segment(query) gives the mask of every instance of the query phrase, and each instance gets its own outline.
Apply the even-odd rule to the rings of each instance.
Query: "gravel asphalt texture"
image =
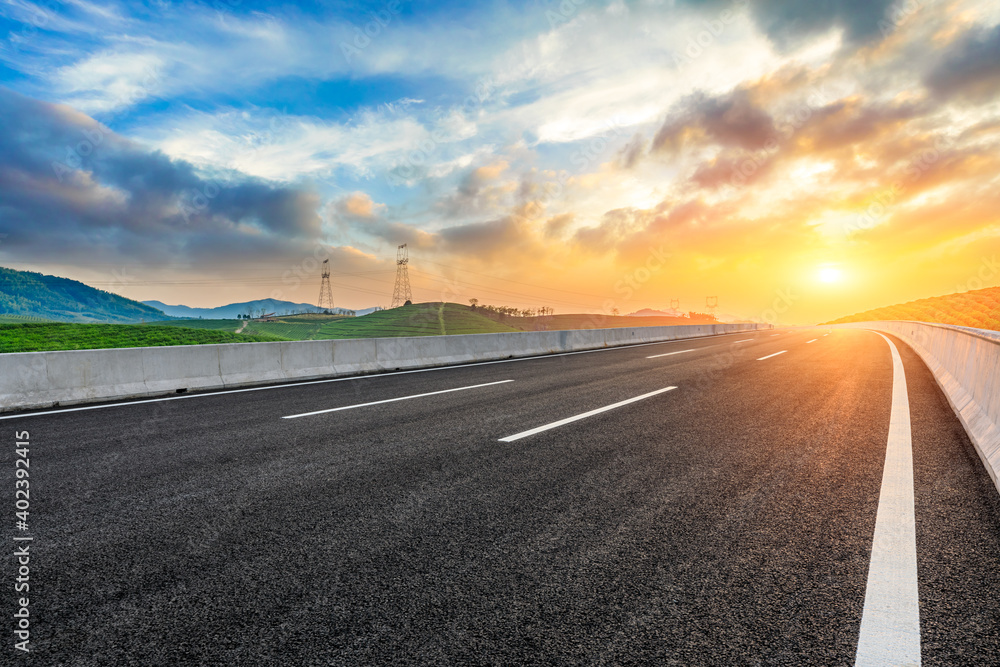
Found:
[[[14,497],[14,432],[28,430],[31,436],[32,654],[15,652],[10,631],[0,656],[2,665],[747,665],[852,665],[856,650],[888,432],[893,367],[886,341],[868,331],[818,330],[757,333],[277,388],[2,421],[5,495]],[[994,665],[1000,652],[1000,496],[933,378],[917,356],[897,339],[907,373],[912,423],[923,665]],[[669,386],[677,389],[508,444],[499,438]],[[283,416],[503,380],[514,382],[295,419]],[[7,557],[0,576],[12,583],[15,559]],[[15,598],[9,582],[3,607],[13,614]],[[682,354],[647,360],[648,355],[692,349]]]

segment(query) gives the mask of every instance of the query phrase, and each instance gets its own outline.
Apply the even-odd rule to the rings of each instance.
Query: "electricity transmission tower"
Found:
[[[715,318],[717,309],[719,305],[719,300],[717,296],[713,297],[706,297],[706,305],[711,315]]]
[[[398,246],[397,253],[397,270],[393,296],[390,308],[396,308],[412,301],[412,296],[408,273],[408,255],[407,244]]]
[[[334,307],[332,288],[330,280],[330,276],[329,259],[323,261],[322,270],[322,278],[318,304],[319,310],[328,310],[332,311]]]
[[[670,308],[673,310],[679,310],[680,304],[680,300],[678,299],[671,299],[670,302]]]

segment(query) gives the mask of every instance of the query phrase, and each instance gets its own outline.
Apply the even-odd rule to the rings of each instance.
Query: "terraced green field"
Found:
[[[47,322],[51,321],[40,317],[16,315],[0,315],[0,324],[21,323],[38,323]]]
[[[234,332],[239,332],[250,335],[261,335],[277,337],[283,340],[313,340],[318,338],[322,326],[326,324],[352,318],[319,314],[304,314],[302,315],[280,316],[277,322],[261,322],[225,319],[215,320],[181,320],[158,322],[152,324],[160,326],[188,328]]]
[[[244,333],[278,336],[286,340],[315,340],[322,326],[322,322],[283,321],[276,322],[248,322],[245,329]]]
[[[0,353],[141,347],[275,341],[284,340],[275,336],[234,334],[230,332],[151,325],[45,323],[2,323],[0,327]]]
[[[233,333],[240,328],[242,322],[238,320],[227,319],[207,320],[181,319],[183,320],[176,320],[151,322],[150,325],[159,326],[192,329],[226,331]]]

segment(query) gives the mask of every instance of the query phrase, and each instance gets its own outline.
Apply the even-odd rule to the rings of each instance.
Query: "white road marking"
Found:
[[[674,385],[613,404],[554,422],[510,436],[500,439],[499,442],[510,442],[577,421],[639,401],[667,392],[677,389]]]
[[[921,664],[919,605],[916,550],[911,426],[909,402],[904,368],[898,350],[891,340],[878,333],[889,344],[893,362],[893,386],[889,433],[859,640],[855,664],[859,667]]]
[[[668,356],[671,356],[695,351],[693,348],[688,350],[684,350],[667,353],[649,356],[648,355],[647,359],[651,359]]]
[[[782,351],[774,354],[763,357],[758,359],[758,361],[762,361],[770,359],[786,353],[788,351]]]
[[[772,334],[771,337],[773,337],[781,335],[780,333],[775,333],[777,334]]]
[[[734,341],[733,345],[734,344],[742,343],[746,342],[750,342],[756,339],[744,339],[746,340]]]
[[[807,344],[810,344],[818,341],[820,339],[815,339],[808,341]]]
[[[40,411],[0,415],[0,421],[75,412],[95,410],[170,401],[192,399],[224,395],[299,387],[311,385],[379,378],[399,375],[440,371],[479,366],[527,361],[565,356],[623,350],[646,346],[672,344],[696,340],[722,338],[745,333],[744,331],[701,337],[643,343],[551,354],[544,354],[508,359],[451,365],[428,368],[347,376],[298,382],[292,382],[255,387],[194,393],[128,401]]]
[[[484,387],[513,382],[513,380],[500,381],[456,388],[414,395],[400,397],[371,402],[321,410],[282,417],[284,419],[292,419],[358,408],[425,397],[442,394]]]

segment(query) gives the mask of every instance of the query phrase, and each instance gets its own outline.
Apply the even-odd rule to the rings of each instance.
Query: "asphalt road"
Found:
[[[1,604],[8,621],[0,664],[75,665],[644,664],[667,665],[853,665],[857,652],[889,431],[894,373],[889,347],[880,336],[862,331],[758,333],[212,395],[2,420],[6,550],[30,533],[30,655],[14,650],[17,558],[2,559]],[[905,367],[911,418],[921,650],[924,665],[997,665],[1000,648],[1000,496],[930,373],[909,347],[895,339]],[[15,432],[30,432],[31,530],[14,530]],[[648,394],[645,398],[509,441],[512,436]]]

